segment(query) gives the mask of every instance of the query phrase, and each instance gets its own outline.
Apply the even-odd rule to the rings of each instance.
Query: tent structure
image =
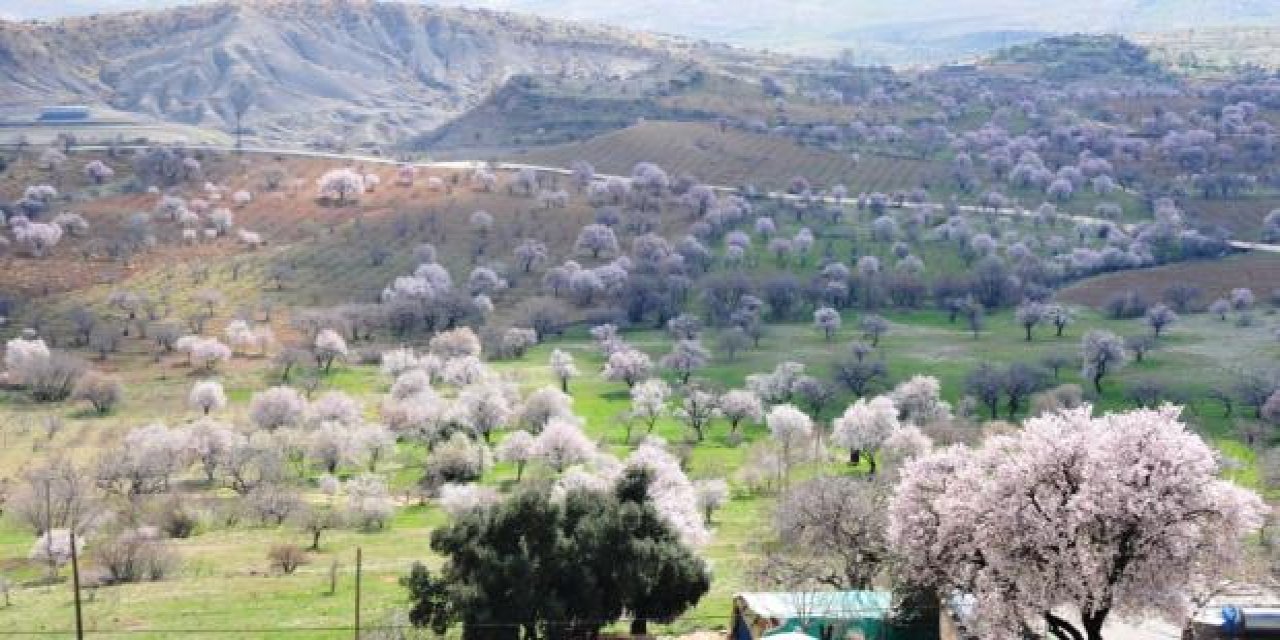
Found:
[[[926,640],[917,634],[913,635],[892,625],[889,620],[892,604],[892,594],[876,591],[833,591],[829,592],[787,592],[741,593],[734,596],[731,640],[802,640],[801,634],[816,640]]]

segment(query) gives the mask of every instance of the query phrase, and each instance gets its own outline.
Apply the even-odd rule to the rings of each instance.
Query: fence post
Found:
[[[77,640],[83,640],[84,635],[83,630],[81,605],[80,584],[78,566],[78,557],[76,536],[73,527],[69,532],[74,598],[74,609],[76,636]],[[46,534],[52,536],[51,531]]]
[[[361,607],[361,589],[362,567],[362,549],[357,546],[356,555],[355,586],[354,619],[354,639],[359,640],[361,623],[360,619]]]

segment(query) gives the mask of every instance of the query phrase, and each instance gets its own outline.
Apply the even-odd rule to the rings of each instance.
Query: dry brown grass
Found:
[[[1259,239],[1263,219],[1271,210],[1280,209],[1280,196],[1262,196],[1222,200],[1187,199],[1183,205],[1193,223],[1204,225],[1215,225],[1224,227],[1232,233],[1234,237],[1245,240],[1254,241]]]

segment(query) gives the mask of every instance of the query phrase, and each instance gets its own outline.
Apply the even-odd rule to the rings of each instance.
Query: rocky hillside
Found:
[[[478,104],[513,75],[546,75],[607,81],[648,71],[683,54],[675,42],[606,29],[493,12],[353,0],[270,0],[255,2],[223,2],[151,12],[134,12],[66,19],[50,23],[0,22],[0,109],[11,114],[58,101],[106,106],[160,120],[225,130],[235,127],[230,97],[243,84],[255,96],[244,125],[262,141],[300,144],[392,142],[432,129]]]

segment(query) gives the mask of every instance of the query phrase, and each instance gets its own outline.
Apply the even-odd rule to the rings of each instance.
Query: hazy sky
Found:
[[[1046,2],[1042,0],[707,0],[628,0],[617,2],[594,0],[436,0],[436,3],[502,9],[619,25],[634,29],[660,31],[748,46],[805,51],[828,50],[837,43],[904,41],[945,38],[977,33],[1017,30],[1036,31],[1144,31],[1232,24],[1280,24],[1280,0],[1073,0],[1069,2]],[[151,8],[203,1],[199,0],[0,0],[0,16],[15,18],[42,18],[139,8]]]

